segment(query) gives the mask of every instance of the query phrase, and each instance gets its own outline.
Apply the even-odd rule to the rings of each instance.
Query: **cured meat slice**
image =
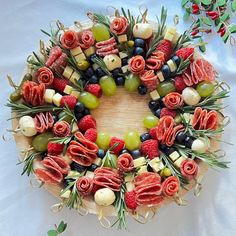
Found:
[[[99,167],[101,168],[97,168],[94,173],[94,184],[100,187],[107,188],[108,188],[114,191],[119,191],[122,183],[122,180],[120,176],[118,171],[115,169],[107,167]]]
[[[199,167],[197,163],[193,160],[188,158],[181,162],[180,169],[181,173],[187,180],[191,180],[197,177],[199,171]]]
[[[86,31],[79,32],[78,35],[79,43],[78,43],[81,48],[83,49],[87,49],[95,44],[95,40],[93,34],[90,30],[84,30]]]
[[[60,137],[64,137],[68,136],[71,132],[70,124],[68,122],[64,121],[59,121],[55,123],[53,127],[53,134],[54,132],[55,136]]]
[[[79,193],[83,196],[87,196],[91,194],[93,189],[94,183],[93,184],[93,179],[90,178],[85,176],[80,177],[76,183],[76,186]]]
[[[76,32],[72,30],[68,30],[64,32],[60,40],[63,47],[63,48],[68,49],[72,49],[76,47],[77,45],[78,47],[78,37],[77,32]]]
[[[62,74],[64,70],[67,65],[67,55],[64,53],[63,52],[60,56],[60,57],[57,58],[50,67],[53,71],[59,74]]]
[[[97,55],[102,56],[104,56],[112,54],[116,54],[120,51],[116,48],[117,44],[116,41],[113,36],[112,38],[109,39],[105,41],[99,42],[96,43],[95,48],[96,46],[96,51]]]
[[[178,192],[179,188],[179,182],[178,178],[174,176],[171,176],[164,180],[164,182],[162,184],[163,194],[166,196],[172,196],[176,194]]]
[[[63,179],[63,175],[57,170],[53,168],[47,169],[47,170],[39,168],[35,170],[35,173],[39,180],[45,183],[50,184],[56,184],[61,183]]]
[[[62,55],[62,49],[58,46],[54,46],[56,47],[52,47],[50,51],[49,56],[45,64],[48,68],[49,67]]]
[[[149,91],[153,91],[157,86],[159,82],[157,78],[157,75],[155,75],[154,70],[146,70],[142,72],[139,77],[143,84],[147,87]]]
[[[128,26],[128,23],[126,18],[124,17],[116,17],[111,23],[110,28],[113,33],[117,35],[120,35],[125,33]]]
[[[38,82],[41,83],[45,84],[45,86],[49,86],[53,83],[54,77],[53,73],[52,72],[49,68],[45,67],[40,67],[42,68],[39,68],[36,74]]]
[[[129,172],[133,170],[134,168],[134,164],[132,156],[128,153],[125,153],[121,155],[118,158],[118,163],[117,163],[120,170],[124,171],[125,172]]]
[[[145,61],[143,57],[139,55],[132,57],[129,61],[129,65],[130,71],[134,74],[139,74],[143,72],[145,68]]]
[[[48,130],[52,128],[54,123],[54,120],[52,114],[49,112],[45,112],[47,113],[38,113],[34,118],[35,128],[39,133],[43,133]]]
[[[181,94],[177,92],[172,92],[168,94],[167,94],[164,99],[164,103],[167,108],[172,109],[176,109],[182,106],[183,104],[183,99]]]
[[[151,70],[159,70],[163,65],[165,61],[165,56],[163,52],[159,51],[155,51],[146,61],[146,67]]]
[[[75,135],[75,136],[78,141],[71,141],[68,148],[67,149],[67,153],[68,155],[72,160],[73,161],[83,166],[90,166],[97,156],[96,154],[98,150],[98,148],[96,144],[92,142],[85,138],[81,132],[77,132]]]

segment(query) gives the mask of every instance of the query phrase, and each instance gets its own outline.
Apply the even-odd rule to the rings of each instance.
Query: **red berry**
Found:
[[[180,57],[184,60],[185,60],[190,57],[190,59],[191,61],[194,53],[194,49],[193,47],[189,47],[187,48],[182,48],[176,51],[176,55]]]
[[[125,192],[124,197],[125,203],[127,207],[128,208],[132,210],[136,210],[137,206],[138,206],[136,200],[136,193],[133,191],[129,191],[131,192]]]
[[[165,54],[165,60],[167,61],[170,57],[172,53],[172,45],[171,41],[164,39],[162,40],[161,40],[156,49],[156,50],[161,51]]]
[[[66,103],[67,105],[70,109],[74,109],[75,106],[77,102],[77,98],[74,96],[70,95],[66,95],[62,97],[60,103],[60,104],[63,108],[65,105]]]
[[[141,152],[143,155],[148,156],[149,159],[152,159],[159,156],[158,144],[159,144],[157,140],[151,139],[144,141],[141,145]]]
[[[48,154],[54,155],[58,155],[62,153],[64,148],[64,144],[55,143],[53,142],[49,142],[47,146]]]
[[[113,151],[116,155],[119,155],[120,151],[124,148],[125,144],[124,140],[121,139],[116,137],[112,137],[110,141],[110,142],[109,146],[111,147],[117,143],[119,144],[111,150]]]
[[[85,87],[85,91],[89,92],[99,98],[102,96],[102,90],[99,84],[89,84]]]
[[[210,11],[206,13],[207,15],[212,17],[217,15],[219,14],[215,11]]]
[[[198,5],[196,4],[192,4],[192,13],[194,14],[198,14],[200,9]]]
[[[84,136],[85,138],[92,142],[96,142],[97,136],[97,130],[93,128],[89,128],[91,129],[86,130]]]
[[[157,139],[155,140],[159,139],[157,137],[156,127],[153,127],[155,128],[151,128],[149,131],[149,135],[153,138],[151,139]]]
[[[187,86],[184,81],[183,77],[180,75],[178,77],[177,75],[174,79],[174,84],[177,92],[181,93]]]
[[[174,119],[176,115],[176,112],[177,111],[166,108],[162,108],[160,115],[160,118],[164,116],[172,116]]]
[[[84,132],[89,129],[92,128],[96,129],[96,121],[91,115],[87,115],[85,116],[79,120],[78,125],[80,131],[83,132]]]
[[[191,35],[194,36],[198,34],[199,32],[199,30],[198,29],[194,29],[196,30],[192,31]]]
[[[55,78],[54,79],[52,84],[52,88],[61,93],[63,93],[63,92],[65,88],[67,84],[68,86],[68,81],[67,79]]]
[[[216,20],[219,16],[218,14],[211,17],[212,20]]]

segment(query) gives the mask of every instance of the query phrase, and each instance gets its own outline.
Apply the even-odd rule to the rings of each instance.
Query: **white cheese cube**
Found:
[[[142,166],[138,169],[137,174],[139,175],[143,173],[148,172],[147,167],[148,166]]]
[[[74,71],[71,67],[67,66],[66,66],[65,70],[64,68],[63,76],[68,79],[70,79],[71,76]]]
[[[73,90],[70,95],[74,96],[78,99],[80,95],[80,92],[75,90]]]
[[[174,72],[177,68],[176,64],[172,61],[174,60],[169,60],[168,59],[167,64],[169,67],[171,72]]]
[[[62,95],[58,93],[56,93],[53,97],[52,99],[54,104],[58,107],[60,106],[61,98],[62,100]]]
[[[174,151],[174,152],[169,155],[169,157],[173,160],[171,161],[176,161],[180,156],[180,154],[176,151]]]
[[[186,158],[187,157],[182,156],[180,157],[174,162],[175,166],[177,166],[179,168],[181,164]]]
[[[129,71],[129,65],[124,65],[126,66],[122,66],[121,69],[123,73],[125,73]]]
[[[168,40],[172,42],[176,32],[176,28],[174,27],[171,27],[167,28],[167,30],[165,34],[164,39]]]
[[[134,167],[136,168],[141,166],[145,164],[146,162],[145,157],[140,157],[134,160]]]
[[[75,56],[76,63],[77,62],[78,63],[82,61],[82,60],[86,60],[86,57],[84,53],[82,53]]]
[[[152,90],[154,91],[150,92],[150,96],[152,99],[153,100],[158,100],[160,97],[159,92],[158,94],[157,90]]]
[[[101,166],[102,160],[101,158],[96,158],[93,162],[93,164],[96,164],[97,166]]]
[[[76,132],[76,130],[77,132],[79,128],[78,127],[77,123],[73,122],[72,128],[71,131],[72,134]]]
[[[54,102],[53,101],[53,97],[55,94],[55,90],[51,89],[46,89],[45,92],[44,96],[45,102],[50,103]]]
[[[75,48],[70,50],[71,53],[74,57],[82,53],[82,51],[81,46],[80,48],[79,46]]]
[[[118,38],[119,43],[122,43],[127,42],[127,35],[125,34],[121,35],[119,35]]]
[[[75,177],[80,175],[80,173],[76,171],[73,170],[69,171],[69,172],[67,176],[68,177]]]
[[[157,158],[154,158],[148,162],[149,166],[151,166],[151,167],[155,164],[159,163],[160,161],[160,159],[156,157]]]
[[[63,194],[59,195],[63,198],[67,198],[66,199],[70,197],[71,192],[72,191],[68,189],[69,190],[65,191]],[[62,193],[62,191],[60,192]]]
[[[96,69],[100,68],[98,67],[100,66],[94,63],[92,66],[95,72],[96,70]]]
[[[78,84],[76,82],[80,79],[81,75],[80,77],[80,73],[79,75],[76,71],[74,71],[69,80],[74,84]]]
[[[121,59],[128,57],[128,55],[124,52],[119,52],[119,55]]]
[[[161,71],[158,71],[156,74],[160,82],[163,82],[165,79]]]
[[[132,191],[135,187],[135,185],[131,182],[127,182],[126,185],[127,192],[128,192]]]
[[[134,176],[132,175],[127,175],[127,177],[126,175],[124,179],[125,181],[126,182],[132,182],[134,180]]]
[[[93,178],[94,176],[94,172],[90,171],[87,171],[85,175],[86,177]]]
[[[95,47],[93,46],[89,47],[88,49],[84,50],[84,54],[88,57],[95,53]]]
[[[172,43],[175,44],[176,44],[180,36],[178,33],[176,33],[173,38]]]
[[[176,34],[176,27],[174,26],[169,26],[167,30],[168,31],[170,32],[168,33],[174,34],[172,35]]]
[[[73,89],[74,88],[69,85],[65,85],[67,86],[65,87],[63,92],[66,94],[70,95]]]

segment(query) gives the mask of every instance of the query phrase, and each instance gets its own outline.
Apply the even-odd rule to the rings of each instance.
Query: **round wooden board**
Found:
[[[146,130],[143,126],[143,118],[151,112],[148,107],[149,95],[142,96],[136,93],[129,93],[123,88],[118,88],[116,94],[111,97],[102,96],[99,107],[91,112],[97,121],[98,131],[107,132],[111,134],[111,136],[123,137],[126,132],[133,129],[138,130],[140,134],[145,132]],[[112,216],[116,215],[116,211],[113,206],[103,207],[96,205],[92,198],[85,198],[83,201],[83,206],[92,214],[100,214],[102,210],[103,216]],[[14,136],[17,147],[20,153],[21,161],[23,157],[22,151],[28,149],[31,143],[31,139],[24,136],[19,133],[13,135]],[[44,184],[44,188],[58,199],[60,199],[60,192],[63,186]],[[195,186],[195,182],[193,180],[187,187],[188,191],[184,189],[180,189],[179,196],[182,197]],[[204,176],[208,169],[204,162],[200,161],[199,163],[200,171],[200,175]],[[156,210],[174,201],[174,198],[166,198],[160,205],[154,207]],[[90,20],[82,23],[83,29],[88,29],[92,26]],[[150,209],[147,207],[139,207],[137,212],[144,213]],[[218,143],[214,142],[211,142],[211,150],[218,150]],[[13,118],[12,123],[13,129],[18,128],[18,120]],[[33,165],[36,167],[41,165],[38,159]],[[77,27],[74,26],[69,28],[79,31]],[[23,74],[25,74],[28,70],[26,66]],[[152,23],[153,27],[155,28],[157,24]]]

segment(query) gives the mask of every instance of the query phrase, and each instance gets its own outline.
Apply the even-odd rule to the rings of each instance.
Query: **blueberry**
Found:
[[[128,57],[124,57],[126,58],[121,59],[122,63],[122,66],[124,66],[128,64]]]
[[[125,153],[129,153],[130,152],[126,149],[122,149],[120,152],[120,155]]]
[[[175,151],[177,150],[173,147],[169,147],[167,146],[165,150],[165,154],[169,156],[171,154]]]
[[[93,76],[94,75],[94,71],[92,67],[89,67],[85,72],[85,76],[89,78]]]
[[[163,152],[165,153],[167,148],[168,147],[164,144],[159,143],[161,144],[159,144],[159,149]]]
[[[83,116],[89,115],[90,114],[90,110],[86,108],[85,108],[83,112]]]
[[[93,84],[97,84],[99,81],[97,76],[96,75],[92,75],[90,79],[89,78],[89,83]]]
[[[139,158],[141,155],[140,151],[138,150],[140,149],[135,149],[137,150],[133,150],[132,149],[131,154],[133,158],[134,159]]]
[[[97,157],[103,159],[106,154],[106,153],[103,149],[99,149],[97,153]]]
[[[78,122],[84,115],[82,112],[75,112],[75,116]]]
[[[85,108],[83,104],[79,102],[77,102],[74,108],[74,112],[77,113],[82,113],[83,112]]]
[[[95,72],[96,72],[96,74],[99,78],[105,75],[105,73],[101,68],[97,68]]]
[[[135,38],[134,43],[134,47],[139,47],[143,48],[145,45],[145,41],[143,39],[139,38]]]
[[[157,117],[160,118],[161,110],[161,108],[158,109],[152,113]]]
[[[143,142],[147,140],[151,139],[151,137],[149,133],[145,133],[141,135],[140,138],[141,142]]]
[[[176,141],[181,144],[183,144],[187,136],[187,134],[183,131],[181,131],[177,133],[176,137]]]
[[[82,172],[87,168],[83,166],[82,166],[79,164],[75,162],[71,162],[73,163],[69,166],[71,166],[71,170],[74,170],[78,172]]]
[[[150,100],[148,105],[149,105],[150,110],[153,111],[154,111],[159,108],[160,105],[159,100]]]
[[[169,66],[165,64],[165,66],[164,64],[162,68],[161,71],[162,69],[162,73],[164,77],[164,78],[168,78],[170,76],[171,72]]]
[[[121,68],[117,68],[113,70],[112,69],[112,74],[114,78],[115,78],[119,77],[121,73],[122,73]]]
[[[116,85],[119,86],[123,86],[125,82],[125,78],[121,76],[120,76],[116,78],[115,79]]]
[[[144,49],[140,47],[135,47],[133,51],[133,54],[134,56],[139,55],[144,56],[145,54]]]
[[[55,124],[57,122],[59,118],[58,117],[57,115],[52,115],[54,122]]]
[[[143,85],[140,85],[138,88],[138,93],[141,95],[145,95],[147,92],[147,87]]]
[[[92,165],[88,167],[89,172],[90,171],[94,171],[93,172],[99,167],[95,164],[92,164]]]
[[[184,140],[184,144],[187,148],[191,148],[192,144],[194,140],[194,138],[190,136],[186,136],[186,138]]]
[[[176,65],[178,67],[181,61],[180,57],[179,57],[176,55],[172,57],[172,60]]]
[[[97,57],[97,55],[95,53],[89,56],[89,62],[92,62],[93,64],[93,59]]]

